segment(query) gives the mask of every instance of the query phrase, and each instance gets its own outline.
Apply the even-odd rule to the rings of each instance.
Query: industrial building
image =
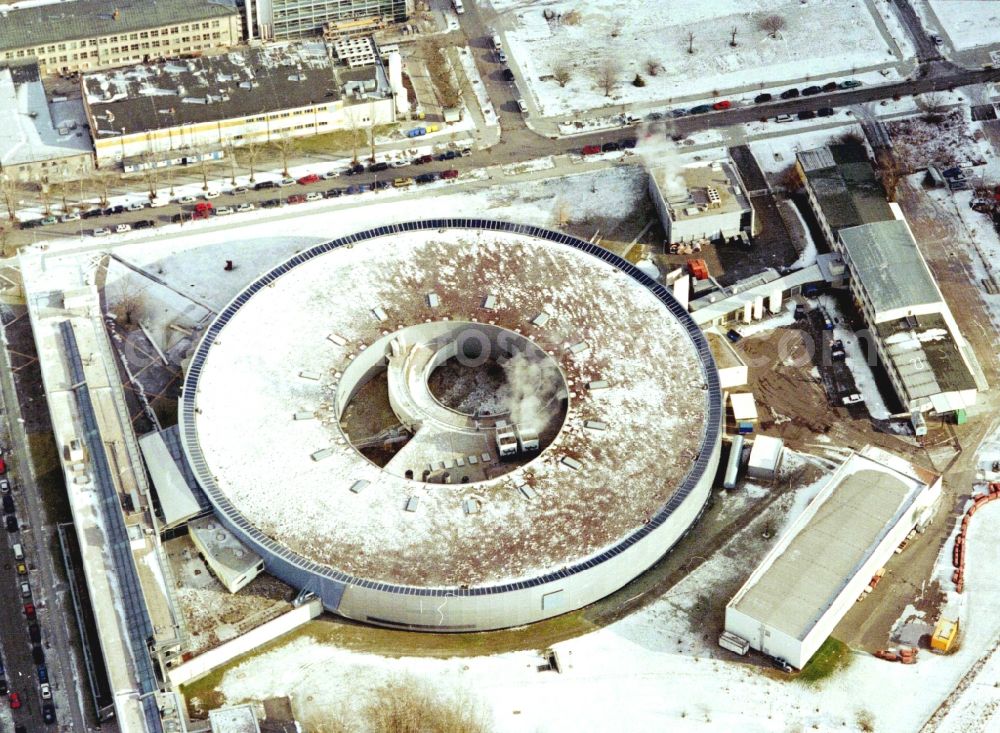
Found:
[[[74,117],[69,101],[50,100],[40,78],[38,65],[32,60],[0,62],[0,174],[15,180],[36,183],[78,180],[93,168],[93,149],[89,132]]]
[[[742,232],[752,233],[754,225],[754,211],[748,195],[733,166],[727,160],[678,168],[674,166],[663,166],[649,169],[649,192],[658,211],[669,243],[691,242],[736,237]]]
[[[811,205],[833,251],[841,255],[848,276],[847,283],[857,307],[869,328],[870,340],[891,381],[904,411],[919,413],[930,411],[945,414],[974,405],[978,391],[988,388],[974,352],[966,342],[897,204],[888,203],[862,145],[837,145],[797,153],[798,165]]]
[[[941,477],[876,447],[869,446],[849,456],[832,474],[817,496],[793,522],[726,607],[725,630],[749,642],[749,646],[801,669],[820,647],[843,616],[855,603],[878,570],[891,560],[897,547],[914,528],[921,528],[929,521],[941,493]]]
[[[393,93],[381,64],[352,68],[334,63],[321,42],[247,48],[217,56],[164,62],[84,75],[85,110],[90,121],[98,167],[142,161],[161,166],[209,151],[221,154],[226,148],[315,135],[353,127],[363,129],[395,121]]]
[[[566,613],[612,593],[661,558],[691,526],[705,507],[719,460],[722,401],[717,372],[702,333],[668,292],[621,258],[593,244],[538,227],[475,219],[442,219],[383,226],[306,249],[253,280],[208,326],[187,368],[179,413],[184,453],[220,524],[264,562],[268,572],[303,592],[315,594],[328,610],[359,621],[399,628],[457,632],[511,627]],[[483,374],[535,374],[494,390],[473,388]],[[377,423],[357,404],[386,404]],[[567,516],[588,532],[565,532]],[[644,333],[640,349],[622,331]],[[259,471],[261,455],[267,455],[268,471]],[[669,444],[672,460],[663,461],[663,446]]]
[[[151,2],[108,0],[71,0],[57,3],[33,5],[6,10],[0,26],[0,60],[36,59],[43,75],[108,68],[187,54],[199,54],[208,50],[234,46],[241,41],[239,15],[233,0],[158,0]]]
[[[283,40],[320,35],[329,25],[351,20],[374,21],[381,25],[391,22],[404,22],[413,11],[413,0],[240,0],[248,37],[267,40]]]

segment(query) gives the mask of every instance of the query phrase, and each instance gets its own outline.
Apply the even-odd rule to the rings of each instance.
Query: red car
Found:
[[[459,171],[453,169],[444,171],[439,175],[443,179],[456,179],[459,175]]]
[[[598,154],[602,152],[601,145],[587,145],[582,148],[582,154],[585,155]]]
[[[731,102],[727,100],[722,100],[712,105],[712,110],[725,110],[731,108]]]
[[[195,204],[194,211],[191,218],[198,219],[207,219],[212,215],[214,208],[212,204],[208,202],[199,202]]]
[[[19,695],[17,692],[11,692],[9,696],[9,700],[11,709],[17,709],[21,707],[21,703]]]
[[[433,161],[433,156],[428,154],[427,155],[423,155],[419,157],[414,160],[414,164],[424,164],[429,163]]]
[[[319,182],[321,179],[318,174],[309,174],[296,180],[299,185],[307,185]]]
[[[1,456],[0,459],[0,474],[5,474],[7,470],[6,464],[3,458]]]
[[[297,194],[289,196],[287,200],[288,204],[295,204],[304,203],[306,200],[305,196],[301,194]]]
[[[24,611],[25,615],[28,620],[36,620],[36,609],[32,603],[28,603],[24,605]]]

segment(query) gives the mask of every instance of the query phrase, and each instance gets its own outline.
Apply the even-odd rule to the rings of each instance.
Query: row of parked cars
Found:
[[[590,155],[635,148],[637,143],[636,138],[628,138],[620,141],[612,141],[599,145],[595,144],[583,146],[580,152],[584,155]]]
[[[32,600],[32,593],[24,551],[21,543],[12,543],[12,549],[29,637],[33,650],[33,660],[35,664],[39,687],[39,692],[43,702],[42,707],[43,720],[47,724],[55,723],[56,717],[44,654],[41,644],[41,629],[37,622],[36,610]],[[16,514],[16,509],[11,492],[12,489],[5,460],[0,455],[0,493],[7,532],[15,533],[20,530]],[[4,664],[0,659],[0,694],[7,695],[11,709],[18,709],[23,705],[19,692],[10,689],[6,678]]]

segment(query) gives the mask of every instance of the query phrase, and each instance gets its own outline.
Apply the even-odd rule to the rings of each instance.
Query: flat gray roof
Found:
[[[842,229],[895,218],[887,202],[884,190],[877,178],[863,146],[855,144],[839,144],[797,153],[798,160],[828,224],[835,234]]]
[[[353,69],[335,65],[321,42],[301,42],[257,48],[241,48],[225,54],[134,66],[90,73],[84,76],[85,98],[94,119],[93,136],[97,139],[120,135],[123,128],[127,134],[223,119],[231,119],[337,101],[345,94],[345,87],[365,89],[358,101],[386,96],[389,92],[384,72],[379,65]]]
[[[855,275],[867,293],[876,313],[918,305],[943,302],[943,298],[905,222],[900,220],[873,223],[841,230],[839,235]]]
[[[731,603],[737,610],[799,640],[803,640],[890,531],[928,485],[923,481],[896,471],[866,456],[855,454],[845,462],[831,480],[836,482],[830,492],[817,498],[821,503],[803,524],[795,523],[790,531],[794,533],[790,540],[781,540],[785,548],[774,557],[769,566],[758,571],[756,581],[745,586]]]
[[[0,51],[24,48],[79,39],[126,33],[178,23],[237,15],[238,11],[232,0],[71,0],[51,4],[10,10],[0,21]]]
[[[935,394],[976,389],[975,379],[966,364],[944,317],[939,313],[934,313],[879,323],[876,327],[893,367],[899,376],[910,399],[928,398]]]

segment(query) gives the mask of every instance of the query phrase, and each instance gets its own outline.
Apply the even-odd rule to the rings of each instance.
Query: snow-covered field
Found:
[[[953,46],[959,51],[979,46],[996,45],[1000,44],[1000,0],[927,0]]]
[[[924,651],[914,667],[887,663],[863,653],[855,653],[848,668],[821,683],[810,685],[763,673],[759,667],[742,664],[714,645],[714,634],[690,634],[695,597],[718,583],[731,581],[733,563],[725,561],[725,549],[651,606],[599,631],[554,645],[562,666],[562,674],[535,671],[543,659],[533,650],[482,657],[442,659],[392,658],[353,652],[300,636],[246,661],[224,674],[219,687],[228,702],[286,694],[293,698],[293,707],[307,724],[325,710],[350,711],[365,703],[364,691],[388,679],[408,676],[426,682],[446,695],[458,688],[487,705],[498,733],[653,729],[677,731],[735,730],[773,733],[812,730],[917,731],[941,706],[939,731],[997,731],[1000,694],[994,684],[1000,662],[987,656],[1000,638],[1000,619],[995,612],[1000,586],[995,570],[1000,562],[1000,545],[992,540],[1000,530],[1000,508],[995,504],[981,510],[970,528],[966,593],[960,597],[949,590],[945,615],[961,618],[962,636],[959,651],[943,658]],[[816,485],[802,487],[789,517],[802,510]],[[940,572],[950,574],[950,543],[944,547],[939,560]],[[986,660],[980,669],[966,676],[981,658]],[[958,685],[965,691],[948,699]]]
[[[629,0],[589,0],[584,5],[565,0],[537,3],[520,0],[493,0],[508,45],[544,116],[566,115],[598,108],[668,101],[675,97],[713,98],[723,90],[744,86],[752,90],[779,83],[819,79],[864,68],[895,64],[897,47],[887,43],[865,3],[840,0],[713,0],[709,2],[672,2],[667,4]],[[773,38],[759,26],[768,15],[782,16],[786,26]],[[595,79],[609,63],[615,83],[609,95]],[[560,67],[568,70],[571,79],[562,88],[553,76]],[[647,60],[663,67],[654,75],[647,70]],[[632,85],[637,73],[642,76],[645,86]],[[693,53],[688,53],[689,33],[693,35]],[[736,30],[736,47],[730,45],[732,29]],[[553,19],[547,19],[543,11],[552,11]]]

